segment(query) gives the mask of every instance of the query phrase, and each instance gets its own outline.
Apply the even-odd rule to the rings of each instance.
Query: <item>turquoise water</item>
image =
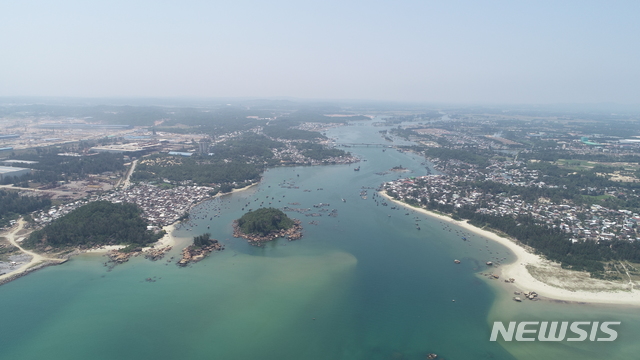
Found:
[[[512,257],[505,248],[405,209],[396,210],[377,204],[374,190],[368,190],[368,200],[360,199],[361,186],[374,187],[397,177],[426,175],[426,169],[419,157],[389,149],[357,147],[349,149],[367,160],[356,173],[351,166],[280,168],[267,171],[260,185],[245,191],[206,202],[193,209],[193,222],[177,231],[182,246],[193,236],[208,232],[225,244],[227,249],[185,269],[163,260],[154,263],[138,257],[108,273],[99,254],[79,256],[60,266],[47,268],[0,287],[0,359],[424,359],[432,351],[447,359],[530,359],[561,354],[569,360],[580,354],[605,354],[612,360],[639,351],[631,336],[640,330],[634,310],[549,303],[527,303],[525,307],[515,307],[506,290],[490,285],[476,274],[489,257]],[[604,346],[589,344],[570,349],[540,343],[524,346],[488,342],[491,321],[497,318],[542,317],[548,314],[555,316],[602,316],[628,319],[618,341]],[[307,208],[322,201],[338,211],[338,217],[306,217],[296,212],[288,215],[303,220],[304,238],[294,242],[278,239],[261,248],[249,246],[246,241],[232,237],[231,221],[241,216],[248,201],[254,209],[259,205],[281,207],[292,201],[301,203],[292,207]],[[385,142],[377,132],[383,128],[351,126],[328,131],[341,142]],[[397,165],[411,169],[413,173],[375,175]],[[299,189],[285,189],[277,185],[285,181],[295,182]],[[210,217],[222,208],[220,217]],[[170,255],[178,256],[180,245]],[[463,264],[455,265],[453,259],[461,259]],[[415,228],[417,216],[421,230]],[[152,276],[156,282],[143,281]]]

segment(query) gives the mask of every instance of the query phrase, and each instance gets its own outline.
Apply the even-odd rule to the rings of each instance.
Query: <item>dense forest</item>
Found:
[[[265,236],[274,231],[291,228],[294,224],[293,220],[288,217],[284,212],[274,208],[261,208],[256,210],[247,212],[238,220],[238,225],[244,234],[257,234]]]
[[[280,160],[275,158],[272,149],[281,149],[285,147],[284,143],[272,140],[263,135],[248,132],[236,138],[229,139],[210,148],[210,154],[204,155],[196,154],[190,157],[176,158],[168,165],[152,165],[145,161],[138,164],[132,177],[133,181],[157,182],[166,179],[172,182],[180,182],[190,180],[200,185],[251,182],[257,180],[267,167],[280,165]],[[321,160],[332,157],[349,155],[341,149],[327,148],[323,145],[309,142],[295,143],[303,155],[315,160]],[[164,157],[171,157],[166,155],[153,155],[146,158],[152,160]],[[315,137],[316,133],[304,131],[304,138],[310,133]],[[224,188],[230,191],[229,187]]]
[[[163,178],[173,182],[180,182],[190,180],[200,185],[205,185],[227,183],[242,183],[246,181],[251,181],[259,179],[263,167],[259,165],[236,161],[228,162],[198,162],[196,159],[184,158],[180,164],[169,166],[159,166],[143,164],[139,164],[131,178],[134,181],[161,181]]]
[[[28,248],[39,248],[51,246],[55,248],[76,246],[87,247],[102,245],[110,245],[121,244],[141,246],[153,243],[164,235],[147,230],[147,223],[141,216],[141,211],[136,205],[128,203],[120,203],[116,204],[106,201],[96,201],[83,206],[55,220],[40,230],[32,232],[28,239],[24,240],[23,245]]]
[[[244,160],[251,159],[263,161],[267,161],[273,158],[272,148],[282,148],[285,146],[283,143],[271,140],[263,135],[259,135],[249,132],[237,138],[230,139],[215,146],[210,149],[213,154],[213,158],[219,160]]]
[[[0,227],[9,224],[9,221],[15,219],[20,215],[24,215],[47,207],[51,205],[51,200],[48,198],[29,196],[20,196],[17,192],[0,190]]]
[[[297,143],[296,146],[303,153],[301,154],[314,160],[321,160],[326,159],[332,157],[337,157],[349,155],[348,153],[340,149],[332,148],[327,148],[321,144],[309,143]]]
[[[311,131],[295,129],[290,128],[287,126],[275,126],[265,126],[263,129],[263,134],[275,138],[291,140],[306,140],[310,141],[318,139],[326,139],[326,137],[320,133],[315,131]]]

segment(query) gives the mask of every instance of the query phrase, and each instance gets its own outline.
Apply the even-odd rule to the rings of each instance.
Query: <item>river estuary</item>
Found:
[[[402,177],[427,175],[427,166],[419,156],[381,147],[354,147],[346,149],[366,160],[352,165],[274,168],[265,173],[262,183],[245,191],[207,201],[193,208],[191,222],[177,230],[178,244],[169,256],[176,256],[193,236],[209,232],[227,248],[183,269],[163,259],[154,263],[139,256],[108,272],[101,255],[81,255],[60,266],[46,268],[0,287],[0,359],[92,360],[157,359],[256,359],[268,360],[387,359],[425,359],[428,353],[436,353],[443,359],[633,359],[640,350],[634,336],[640,333],[640,318],[638,309],[542,301],[515,303],[508,289],[479,275],[488,260],[513,260],[508,250],[481,237],[404,208],[392,209],[373,190],[385,181]],[[493,320],[512,321],[622,321],[615,342],[504,343],[488,341]],[[249,209],[242,210],[249,202],[252,209],[262,206],[309,208],[323,216],[311,217],[292,211],[287,215],[302,220],[305,236],[296,242],[278,238],[262,247],[249,246],[244,239],[233,238],[231,223]],[[384,129],[361,122],[327,131],[339,143],[374,143],[390,145],[377,131]],[[388,172],[399,164],[411,172]],[[322,213],[313,204],[329,203]],[[337,216],[327,216],[335,208]],[[367,199],[360,195],[365,187]]]

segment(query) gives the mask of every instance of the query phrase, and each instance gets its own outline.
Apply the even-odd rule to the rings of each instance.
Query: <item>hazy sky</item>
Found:
[[[319,99],[357,99],[470,103],[591,103],[595,102],[640,103],[640,1],[405,1],[401,0],[333,1],[247,1],[239,0],[217,1],[135,1],[0,0],[0,96],[18,95],[103,97],[108,96],[165,97],[268,97],[285,96]]]

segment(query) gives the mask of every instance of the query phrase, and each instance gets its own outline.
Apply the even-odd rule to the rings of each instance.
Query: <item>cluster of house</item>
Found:
[[[44,225],[90,202],[104,200],[116,203],[126,202],[135,204],[142,209],[144,218],[155,226],[162,227],[173,223],[186,213],[192,205],[210,198],[213,188],[201,186],[178,186],[170,188],[162,188],[157,186],[141,184],[137,186],[121,190],[114,191],[92,196],[90,198],[51,207],[48,211],[40,211],[33,214],[34,221],[39,224]]]
[[[464,187],[460,186],[461,181],[470,179],[460,176],[434,175],[408,179],[401,179],[385,183],[384,188],[400,200],[415,203],[427,203],[434,201],[442,205],[450,205],[456,208],[471,208],[480,213],[498,216],[509,216],[515,218],[521,215],[531,216],[538,224],[551,228],[558,228],[570,235],[572,241],[605,241],[614,239],[634,241],[640,240],[640,236],[637,231],[640,220],[640,214],[627,210],[614,210],[599,205],[581,206],[571,203],[555,204],[550,199],[540,198],[533,202],[523,200],[520,195],[507,196],[503,194],[495,194],[472,186]],[[545,186],[546,184],[532,179],[525,181],[521,178],[513,184],[524,186]],[[536,176],[531,173],[520,173],[523,178]],[[507,181],[504,177],[498,178],[488,178],[494,181]]]

